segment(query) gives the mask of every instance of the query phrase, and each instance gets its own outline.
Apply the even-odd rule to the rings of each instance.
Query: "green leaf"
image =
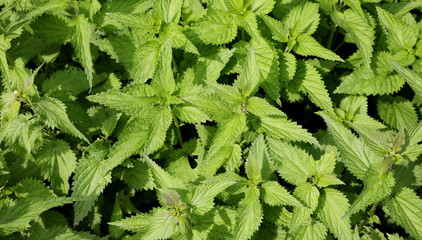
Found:
[[[278,171],[283,178],[289,182],[296,185],[307,181],[308,178],[312,176],[313,171],[312,169],[313,161],[313,157],[311,156],[303,150],[288,143],[270,138],[267,139],[268,142],[269,150],[272,155],[272,159],[277,165]]]
[[[343,217],[349,206],[348,199],[339,191],[335,189],[328,188],[324,189],[320,199],[319,205],[316,211],[318,217],[328,228],[330,232],[334,234],[334,236],[341,240],[353,239],[352,234],[351,224],[349,218],[343,218]]]
[[[32,152],[35,148],[37,142],[41,139],[42,135],[42,126],[36,120],[32,120],[33,116],[29,114],[20,114],[10,122],[6,124],[2,125],[0,133],[0,140],[6,142],[10,148],[17,150],[20,152],[23,150],[18,148],[20,147],[28,153]]]
[[[152,78],[157,67],[160,58],[161,48],[158,40],[153,39],[153,40],[146,43],[142,45],[137,47],[133,53],[133,59],[130,59],[131,66],[129,70],[133,79],[137,83],[145,83],[148,79]],[[128,54],[126,52],[122,52],[122,57],[126,57],[124,56]],[[121,47],[118,44],[116,47],[117,48]]]
[[[117,110],[122,111],[131,115],[135,113],[140,110],[142,106],[156,104],[159,99],[157,96],[142,96],[129,94],[114,90],[111,90],[106,92],[102,92],[95,95],[91,95],[86,98],[93,102],[99,103],[105,106],[110,107]]]
[[[161,188],[172,189],[184,189],[186,188],[182,181],[179,179],[171,175],[163,169],[156,163],[148,157],[144,155],[143,159],[145,160],[149,167],[154,178],[154,181],[157,187]]]
[[[307,62],[304,63],[300,61],[298,63],[298,69],[293,81],[301,82],[299,90],[307,94],[312,102],[319,107],[325,110],[329,111],[333,111],[333,105],[330,97],[326,89],[325,84],[316,68]]]
[[[181,105],[175,106],[172,110],[175,115],[181,120],[188,123],[204,123],[208,120],[210,120],[210,118],[203,112],[198,108],[192,105],[188,104],[184,105]]]
[[[47,80],[43,82],[42,86],[43,92],[52,92],[56,90],[61,91],[70,92],[76,95],[80,93],[89,89],[89,84],[86,76],[83,71],[74,69],[66,70],[58,71],[54,72]],[[93,84],[97,83],[95,78]]]
[[[262,197],[263,201],[271,206],[277,206],[288,205],[298,207],[302,207],[302,204],[294,197],[283,187],[278,183],[274,181],[270,181],[266,182],[261,185],[262,189]]]
[[[9,86],[6,82],[9,78],[9,68],[6,56],[6,52],[11,46],[10,41],[11,40],[5,37],[7,36],[1,35],[0,36],[0,67],[3,77],[2,84],[3,82],[3,87],[8,88]]]
[[[143,213],[142,213],[129,217],[128,217],[118,221],[109,222],[108,224],[114,226],[116,226],[122,229],[132,232],[140,232],[140,233],[144,232],[150,227],[151,221],[151,215]]]
[[[235,21],[232,16],[226,12],[216,9],[212,9],[214,10],[209,10],[205,16],[190,29],[196,34],[200,40],[201,40],[206,44],[210,44],[219,45],[228,43],[232,41],[236,37],[237,33],[237,26]]]
[[[91,210],[93,205],[108,183],[111,182],[111,173],[106,171],[107,166],[105,160],[108,150],[107,144],[103,141],[96,141],[91,146],[92,151],[89,156],[80,160],[77,165],[73,179],[72,194],[72,198],[76,201],[74,205],[74,224],[78,224]]]
[[[175,191],[170,189],[158,189],[160,193],[162,199],[165,206],[171,208],[179,206],[181,204],[182,204],[180,195]]]
[[[329,152],[331,153],[326,153],[321,157],[319,161],[316,162],[316,171],[317,175],[316,177],[318,186],[326,187],[332,185],[336,185],[345,184],[345,183],[332,174],[334,170],[336,161],[336,157],[335,152]]]
[[[406,68],[402,67],[397,64],[393,62],[387,62],[392,65],[397,72],[410,86],[418,96],[422,96],[422,77],[417,74],[417,73]]]
[[[170,31],[171,37],[171,44],[173,48],[176,48],[181,49],[187,52],[199,55],[198,49],[196,47],[192,42],[185,34],[183,31],[184,29],[182,26],[174,24],[170,24],[171,27],[169,31]]]
[[[394,98],[386,99],[386,101],[380,100],[378,101],[377,106],[378,113],[381,119],[386,123],[392,127],[401,130],[399,129],[405,128],[405,129],[409,128],[417,123],[418,117],[417,113],[411,102],[403,98],[399,97]]]
[[[257,20],[257,16],[253,12],[248,10],[249,11],[245,11],[242,15],[236,15],[235,17],[236,23],[239,27],[244,29],[251,37],[253,39],[259,38],[260,36],[259,28]]]
[[[157,69],[155,70],[155,74],[151,83],[151,86],[155,89],[157,93],[163,96],[168,96],[172,94],[175,90],[175,83],[171,63],[173,58],[172,55],[172,50],[170,44],[165,44],[161,50],[158,59]],[[167,0],[162,0],[165,1]]]
[[[256,60],[257,66],[260,72],[261,86],[269,96],[270,98],[274,99],[278,99],[280,95],[279,65],[278,56],[276,49],[271,42],[261,37],[251,40],[250,44],[254,46],[256,56]]]
[[[340,152],[342,156],[342,161],[351,173],[358,178],[362,180],[366,177],[366,174],[372,162],[380,158],[375,157],[373,152],[364,145],[363,141],[359,139],[351,132],[347,129],[340,123],[335,120],[328,114],[324,112],[317,112],[324,120],[328,126],[328,130],[333,140]]]
[[[17,97],[15,93],[13,92],[5,92],[1,95],[0,100],[0,114],[1,112],[0,120],[2,124],[6,124],[13,119],[18,116],[21,103],[16,99]]]
[[[213,148],[218,148],[226,145],[226,144],[238,139],[245,130],[246,126],[246,118],[245,114],[241,113],[230,116],[226,121],[221,123],[212,141],[211,145],[210,150]]]
[[[301,34],[306,34],[310,35],[314,33],[318,26],[320,18],[318,11],[319,7],[317,3],[305,2],[291,9],[285,19],[282,20],[285,26],[289,32],[291,37],[295,38]]]
[[[73,38],[73,42],[77,56],[84,69],[88,79],[89,86],[90,90],[92,87],[93,73],[94,75],[93,63],[91,53],[90,42],[93,31],[91,25],[88,20],[82,14],[77,17],[75,22],[75,26]]]
[[[48,209],[64,205],[65,204],[70,203],[69,199],[64,197],[58,197],[48,191],[50,190],[40,182],[32,179],[25,179],[15,186],[15,192],[21,195],[16,201],[6,200],[2,203],[3,206],[0,210],[0,236],[6,236],[16,232],[24,231],[30,227],[30,222],[38,217],[42,213]]]
[[[176,219],[168,210],[162,209],[156,209],[153,214],[149,217],[148,222],[148,228],[145,233],[144,235],[143,233],[142,239],[149,240],[162,239],[166,239],[171,237],[176,231]]]
[[[415,192],[407,188],[403,188],[400,193],[393,197],[385,203],[385,208],[388,214],[393,219],[407,231],[410,235],[416,239],[422,238],[422,201]]]
[[[230,151],[230,155],[226,162],[225,163],[224,168],[225,168],[227,172],[235,172],[239,168],[242,163],[242,150],[239,144],[233,144],[233,145],[229,147]]]
[[[226,48],[215,48],[210,52],[205,52],[207,53],[203,58],[199,59],[197,63],[194,67],[195,73],[195,83],[200,84],[204,82],[216,82],[220,76],[221,72],[229,61],[233,54],[233,50]]]
[[[336,161],[336,156],[335,152],[331,151],[333,152],[324,153],[324,154],[316,163],[316,170],[318,174],[330,174],[334,172]]]
[[[311,220],[311,215],[317,207],[319,201],[320,193],[318,189],[314,186],[308,182],[305,182],[298,184],[294,191],[294,196],[300,200],[304,204],[305,208],[294,208],[292,217],[289,228],[294,231],[300,227],[308,224]]]
[[[220,182],[213,184],[202,184],[195,188],[195,189],[192,196],[189,200],[190,204],[193,206],[195,215],[196,214],[203,215],[205,214],[214,208],[214,198],[219,194],[225,190],[225,189],[233,184],[233,182],[227,181],[225,182]]]
[[[200,172],[203,176],[210,176],[214,175],[217,171],[231,155],[231,149],[226,149],[229,147],[240,137],[245,130],[246,126],[246,119],[245,114],[241,113],[232,116],[220,125],[213,139],[210,147],[206,155],[204,160],[198,163],[198,168]]]
[[[255,0],[254,2],[253,0],[250,6],[251,10],[257,14],[263,15],[268,14],[272,11],[273,7],[274,9],[275,1],[273,0]]]
[[[239,203],[239,207],[236,224],[234,228],[234,239],[239,240],[248,239],[258,230],[262,220],[263,214],[262,207],[259,201],[259,193],[260,193],[258,189],[254,187],[250,187],[246,189],[245,198]]]
[[[289,141],[293,141],[306,142],[313,144],[318,145],[317,140],[308,132],[299,125],[285,118],[265,117],[260,117],[261,123],[261,131],[265,133],[274,138],[281,139]]]
[[[146,51],[142,53],[146,54],[142,56],[145,58],[140,57],[139,49],[135,47],[132,37],[127,35],[121,34],[123,35],[111,36],[98,40],[93,40],[93,44],[95,44],[102,51],[108,54],[113,59],[117,62],[123,64],[131,73],[133,79],[137,76],[136,71],[132,71],[134,67],[132,69],[132,60],[134,60],[133,63],[137,63],[140,61],[148,61],[145,59],[152,60],[146,57],[149,53]],[[151,67],[155,68],[154,62],[148,62],[151,64],[144,68],[140,68],[145,70]],[[158,47],[153,49],[158,51]],[[158,54],[156,52],[155,61]],[[134,58],[135,56],[138,56],[135,60]],[[148,49],[143,49],[144,50]]]
[[[176,22],[178,22],[180,18],[181,14],[181,10],[183,2],[182,0],[160,0],[158,4],[160,4],[160,12],[165,23]]]
[[[252,97],[247,100],[246,107],[247,112],[251,113],[257,116],[277,116],[284,117],[286,116],[282,111],[278,109],[274,106],[269,103],[264,99],[256,97]]]
[[[245,164],[245,171],[248,179],[253,180],[258,180],[267,179],[272,171],[271,170],[269,161],[268,156],[268,152],[264,137],[261,133],[256,138],[249,149],[249,154]]]
[[[57,99],[47,97],[43,97],[42,100],[37,103],[35,110],[35,112],[45,119],[48,126],[55,128],[58,128],[64,132],[70,134],[83,140],[89,143],[89,141],[72,123],[69,119],[67,114],[65,105]]]
[[[358,131],[358,132],[362,129],[366,128],[367,129],[372,129],[374,130],[383,129],[387,127],[381,123],[373,118],[369,116],[359,114],[354,117],[350,126],[355,129],[361,129],[356,131]]]
[[[146,163],[138,160],[134,162],[132,167],[130,168],[125,169],[123,173],[123,181],[127,184],[132,188],[139,190],[150,190],[154,188],[153,176],[151,171]]]
[[[242,72],[239,77],[235,80],[233,86],[237,87],[240,91],[242,95],[242,96],[246,97],[251,95],[253,93],[258,89],[260,83],[260,79],[259,70],[257,67],[256,55],[254,46],[251,44],[249,47],[247,55],[245,64],[243,65]]]
[[[69,40],[71,37],[71,27],[69,23],[66,18],[57,16],[49,15],[45,15],[37,19],[37,20],[31,25],[35,31],[36,35],[40,37],[41,39],[49,41],[62,43]]]
[[[113,146],[109,154],[107,159],[105,160],[106,166],[105,170],[110,171],[114,168],[121,164],[123,161],[139,151],[143,146],[147,139],[147,135],[145,131],[138,131],[131,133],[121,137]]]
[[[326,239],[327,232],[327,228],[320,222],[316,222],[308,225],[302,226],[292,233],[292,237],[293,235],[294,239],[311,240],[321,240]]]
[[[287,42],[289,33],[288,31],[289,30],[284,27],[283,23],[267,15],[263,15],[262,18],[268,27],[272,34],[272,38],[280,42]]]
[[[74,170],[76,166],[76,159],[75,155],[71,150],[69,145],[65,141],[59,140],[55,140],[44,143],[41,148],[37,153],[36,157],[38,164],[45,179],[49,179],[51,183],[52,188],[58,192],[66,194],[69,189],[69,185],[68,180]]]
[[[165,107],[156,107],[151,112],[149,116],[151,119],[150,126],[148,134],[148,138],[143,148],[142,152],[146,154],[152,153],[162,146],[164,143],[167,131],[169,128],[173,120],[171,111]]]
[[[407,53],[399,52],[395,54],[379,51],[375,53],[373,61],[371,65],[371,69],[365,66],[362,66],[358,68],[350,74],[343,77],[341,83],[334,92],[337,93],[341,93],[374,95],[379,94],[379,95],[390,94],[397,92],[402,88],[405,82],[399,75],[394,73],[393,69],[388,62],[392,61],[396,61],[403,65],[409,65],[409,57]]]
[[[75,231],[70,228],[63,226],[53,226],[53,227],[45,229],[41,228],[37,228],[31,235],[30,239],[33,240],[67,240],[71,239],[71,240],[75,239],[82,240],[89,240],[104,239],[92,234],[88,232],[79,232]]]
[[[364,66],[369,67],[371,60],[372,55],[375,36],[375,32],[372,26],[368,22],[366,18],[350,9],[348,9],[343,12],[336,11],[332,14],[332,18],[333,22],[345,30],[349,34],[350,34],[353,40],[358,47],[359,51],[363,58]]]
[[[371,167],[367,174],[367,176],[364,182],[364,188],[362,192],[358,196],[355,200],[345,215],[348,216],[359,211],[363,209],[369,205],[379,202],[392,193],[392,189],[395,184],[395,180],[392,172],[386,172],[385,160],[378,164]]]
[[[418,143],[422,141],[422,121],[419,121],[419,123],[414,125],[412,128],[410,128],[408,133],[409,137],[409,145],[417,144]]]
[[[232,229],[234,225],[236,218],[236,211],[228,207],[216,206],[208,213],[203,216],[198,217],[194,215],[192,220],[197,223],[193,229],[194,236],[200,239],[204,239],[208,238],[213,239],[232,238]]]
[[[403,21],[380,7],[376,7],[377,14],[381,24],[387,34],[387,42],[390,50],[392,51],[405,50],[412,49],[416,43],[418,35],[418,31]]]
[[[167,164],[166,169],[170,174],[178,178],[184,182],[186,183],[189,182],[196,180],[198,177],[198,169],[193,169],[190,164],[188,157],[183,153],[182,149],[178,149],[173,153],[170,154],[169,153],[170,157]],[[192,142],[188,142],[188,143],[183,146],[193,145],[192,144]]]
[[[293,49],[297,54],[304,56],[316,56],[324,59],[343,62],[343,60],[336,54],[330,50],[325,48],[311,36],[309,35],[303,34],[298,36],[296,40],[297,42]]]
[[[53,0],[41,3],[39,2],[36,8],[32,9],[32,11],[29,11],[25,14],[17,15],[20,17],[13,17],[12,20],[13,20],[11,24],[5,29],[7,31],[4,31],[6,35],[12,35],[12,36],[17,33],[15,32],[20,32],[23,27],[30,21],[34,18],[41,15],[46,12],[57,10],[55,11],[63,10],[68,4],[66,1],[62,0]]]

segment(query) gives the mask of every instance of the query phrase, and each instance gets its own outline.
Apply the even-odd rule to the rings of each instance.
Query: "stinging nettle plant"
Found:
[[[0,0],[0,68],[1,72],[0,121],[0,238],[5,239],[285,239],[338,239],[342,240],[373,239],[389,240],[422,239],[422,121],[422,1],[396,0],[145,0]]]

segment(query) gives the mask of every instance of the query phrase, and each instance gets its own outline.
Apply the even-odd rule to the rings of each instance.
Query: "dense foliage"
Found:
[[[372,239],[377,240],[422,239],[422,144],[422,1],[360,0],[0,0],[0,68],[1,72],[0,125],[0,233],[1,239],[263,239],[341,239]]]

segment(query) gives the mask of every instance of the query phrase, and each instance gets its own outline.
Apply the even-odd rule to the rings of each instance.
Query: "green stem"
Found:
[[[331,50],[332,42],[336,31],[336,27],[337,26],[333,25],[332,24],[331,29],[328,41],[327,48]]]
[[[176,128],[176,134],[181,147],[183,147],[183,140],[179,126],[180,126],[180,124],[176,116],[173,116],[174,123]]]
[[[335,52],[345,43],[344,40],[332,51]]]

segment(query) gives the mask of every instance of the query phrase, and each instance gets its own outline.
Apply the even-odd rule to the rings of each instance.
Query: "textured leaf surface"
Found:
[[[290,205],[293,206],[301,207],[302,205],[298,200],[289,193],[286,189],[276,182],[272,181],[270,181],[262,184],[262,197],[264,202],[272,206]]]
[[[418,119],[418,116],[412,103],[402,98],[395,98],[390,101],[379,101],[377,105],[378,114],[383,121],[392,127],[397,129],[408,128],[416,124]]]
[[[41,171],[45,178],[50,180],[52,185],[53,189],[62,193],[67,193],[69,189],[68,179],[73,172],[76,166],[76,159],[75,155],[71,150],[68,144],[61,140],[55,140],[50,142],[46,142],[37,153],[37,160],[41,168]]]
[[[352,233],[350,220],[348,217],[343,219],[343,216],[347,210],[349,206],[348,200],[342,193],[335,189],[328,188],[323,190],[323,193],[321,197],[319,206],[317,210],[317,215],[320,220],[327,226],[330,232],[334,234],[337,238],[341,240],[352,239]]]
[[[298,54],[304,56],[316,56],[324,59],[336,61],[343,61],[339,56],[330,50],[325,48],[311,36],[307,35],[300,35],[297,39],[297,43],[294,47],[293,50]]]
[[[204,43],[209,44],[224,44],[229,42],[233,40],[237,34],[237,26],[234,19],[227,13],[219,10],[214,10],[208,12],[202,19],[202,21],[195,25],[192,29]]]
[[[357,13],[352,10],[348,9],[342,13],[337,11],[333,14],[332,19],[335,23],[349,33],[358,47],[359,50],[362,55],[365,66],[369,67],[371,60],[372,55],[375,36],[375,32],[373,28],[363,16]]]
[[[310,99],[314,104],[323,109],[329,111],[333,111],[333,105],[330,97],[326,89],[324,81],[315,67],[308,63],[298,62],[298,69],[294,81],[301,82],[300,90],[308,95]]]
[[[88,19],[83,16],[85,15],[79,15],[75,22],[74,41],[75,49],[79,60],[84,68],[85,72],[87,76],[90,88],[92,88],[92,83],[94,71],[91,53],[90,42],[92,34],[92,29]]]
[[[158,98],[154,96],[136,96],[121,92],[117,91],[109,91],[107,92],[103,92],[95,95],[91,95],[87,97],[90,101],[99,103],[106,106],[122,111],[132,114],[138,111],[142,105],[151,105],[157,102]]]
[[[213,209],[214,205],[214,198],[228,187],[233,184],[232,182],[228,181],[226,182],[222,182],[214,184],[202,184],[198,186],[195,190],[191,200],[190,201],[194,208],[195,213],[202,215],[203,215]]]
[[[35,111],[41,116],[45,118],[49,126],[58,128],[67,133],[89,142],[87,138],[75,127],[69,119],[67,114],[65,105],[57,99],[51,98],[46,97],[39,102]]]
[[[323,112],[319,112],[319,115],[323,117],[328,126],[328,130],[333,139],[341,153],[343,162],[350,172],[358,178],[362,180],[366,177],[366,173],[369,169],[371,163],[377,159],[376,157],[368,157],[374,154],[365,146],[363,142],[341,124],[332,118],[327,114]]]
[[[417,38],[417,30],[408,25],[407,23],[403,22],[392,14],[381,8],[377,6],[376,10],[381,24],[387,33],[387,35],[389,42],[388,44],[390,49],[394,51],[405,49],[404,50],[410,49],[416,44]]]
[[[395,63],[391,62],[389,62],[395,69],[398,73],[411,87],[415,92],[417,95],[422,96],[422,77],[415,73],[415,72],[408,69],[400,66]]]
[[[143,236],[142,239],[149,240],[161,239],[165,239],[170,237],[175,233],[176,227],[175,220],[173,215],[171,215],[169,211],[164,209],[157,209],[153,214],[148,220],[148,229]]]
[[[270,136],[278,139],[282,139],[290,141],[299,141],[306,142],[318,145],[317,140],[308,132],[300,126],[293,122],[284,118],[261,117],[261,125],[262,131]]]
[[[15,186],[15,191],[25,196],[27,196],[14,201],[8,201],[6,207],[0,210],[0,235],[6,236],[12,233],[26,230],[30,227],[29,223],[36,218],[43,212],[51,208],[60,206],[71,202],[66,197],[58,197],[50,193],[48,189],[40,182],[32,179],[25,179]]]
[[[78,232],[66,227],[62,226],[54,226],[54,227],[46,229],[39,229],[32,234],[30,238],[32,240],[65,240],[89,240],[102,239],[95,235],[91,234],[88,232]]]
[[[322,223],[318,222],[314,224],[312,224],[306,225],[301,227],[297,230],[292,233],[292,235],[295,239],[312,240],[321,240],[326,239],[327,231],[327,229]]]
[[[173,119],[171,112],[168,108],[162,107],[161,109],[160,107],[155,111],[153,111],[150,129],[149,128],[148,136],[147,140],[144,146],[142,151],[147,154],[151,153],[155,151],[160,147],[161,147],[165,140],[166,133],[171,124]]]
[[[281,176],[289,182],[297,185],[306,181],[310,176],[311,178],[312,170],[313,158],[307,153],[303,150],[299,148],[295,147],[288,143],[278,140],[272,139],[268,139],[269,148],[275,162],[279,164],[278,171]]]
[[[238,212],[237,221],[234,230],[234,239],[249,239],[255,231],[257,231],[261,223],[262,219],[263,212],[262,211],[262,207],[259,201],[259,190],[254,187],[248,187],[245,193],[245,197],[239,204],[239,208]]]
[[[415,192],[407,188],[403,188],[401,192],[386,202],[385,207],[388,211],[389,215],[400,225],[412,236],[417,239],[422,237],[422,200],[417,196]]]
[[[258,135],[252,144],[249,150],[249,155],[246,161],[245,166],[245,171],[249,180],[259,180],[268,178],[269,174],[271,171],[269,163],[267,147],[263,135]]]
[[[77,224],[91,211],[92,207],[100,194],[102,193],[105,187],[111,180],[111,173],[106,171],[107,166],[104,160],[108,152],[108,146],[102,141],[93,142],[92,148],[93,150],[87,158],[83,158],[79,161],[75,170],[74,180],[72,188],[72,198],[76,201],[74,205],[75,216],[74,219],[74,223]]]
[[[385,166],[382,166],[386,163],[380,163],[370,168],[368,172],[366,179],[364,181],[364,189],[353,202],[346,214],[347,216],[357,212],[372,204],[376,203],[382,200],[388,196],[392,193],[392,188],[395,184],[395,180],[393,174],[390,172],[386,172]]]

